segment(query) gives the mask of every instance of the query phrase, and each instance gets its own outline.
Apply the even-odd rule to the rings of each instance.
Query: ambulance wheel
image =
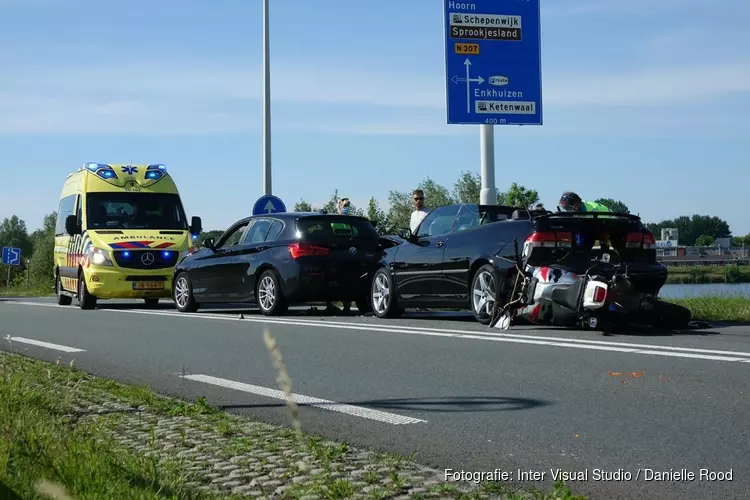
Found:
[[[59,274],[56,274],[55,292],[57,300],[57,305],[70,305],[72,302],[72,297],[62,294],[62,287],[60,278]]]
[[[94,295],[90,294],[86,285],[85,281],[85,277],[83,271],[80,271],[78,277],[78,300],[80,308],[86,310],[94,309],[96,307],[97,299]]]

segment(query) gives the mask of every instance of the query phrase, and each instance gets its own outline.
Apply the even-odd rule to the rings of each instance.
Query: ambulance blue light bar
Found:
[[[101,177],[105,179],[110,179],[116,177],[116,173],[112,167],[108,165],[90,162],[85,164],[85,168]]]
[[[167,170],[165,165],[161,164],[156,164],[154,165],[149,165],[146,170],[145,178],[147,179],[156,180],[161,178],[165,174]]]

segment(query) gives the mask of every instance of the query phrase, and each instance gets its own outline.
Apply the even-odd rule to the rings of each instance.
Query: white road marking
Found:
[[[21,337],[9,337],[10,342],[18,342],[47,348],[64,352],[72,353],[77,352],[84,352],[86,350],[57,344]]]
[[[660,356],[733,362],[750,362],[750,352],[728,351],[631,343],[518,334],[488,332],[395,325],[390,325],[385,322],[381,325],[322,320],[272,317],[245,317],[239,320],[237,315],[206,313],[183,313],[160,311],[117,309],[101,309],[100,312],[109,312],[152,315],[180,318],[287,325],[362,331],[370,331],[439,337],[551,346]],[[70,310],[76,309],[55,304],[17,301],[12,303],[33,306],[66,308]]]
[[[426,423],[426,420],[399,415],[363,407],[338,403],[323,399],[292,393],[292,397],[297,404],[303,404],[358,417],[365,418],[395,425]],[[262,396],[286,401],[287,397],[283,391],[201,374],[193,374],[180,377],[185,379],[204,383]]]

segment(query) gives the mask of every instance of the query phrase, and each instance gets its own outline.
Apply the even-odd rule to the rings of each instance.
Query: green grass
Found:
[[[72,417],[74,407],[54,388],[62,382],[74,382],[81,376],[79,372],[52,365],[27,361],[24,357],[13,355],[1,355],[0,360],[0,436],[0,482],[24,499],[49,498],[40,494],[40,485],[49,490],[50,484],[67,493],[56,498],[136,498],[140,499],[185,498],[215,498],[184,486],[178,471],[162,466],[157,466],[153,459],[132,453],[107,438],[106,429],[95,421],[77,421]]]
[[[700,266],[694,266],[692,267],[668,267],[668,273],[667,284],[695,284],[718,283],[750,283],[750,266],[728,266],[722,267]]]
[[[52,285],[46,286],[32,286],[27,288],[25,285],[21,286],[11,286],[10,288],[6,288],[3,283],[2,288],[0,288],[0,297],[35,297],[54,296],[54,289]]]
[[[750,299],[742,297],[727,296],[711,297],[705,297],[699,296],[697,297],[663,299],[666,301],[684,306],[691,310],[694,320],[714,322],[750,322]]]

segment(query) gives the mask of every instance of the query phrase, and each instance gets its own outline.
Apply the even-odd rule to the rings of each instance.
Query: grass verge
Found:
[[[50,364],[19,355],[0,352],[0,449],[0,489],[5,485],[21,498],[181,498],[237,498],[253,492],[276,498],[350,498],[356,494],[369,498],[389,498],[410,493],[412,498],[500,498],[550,500],[555,499],[584,499],[571,493],[566,484],[558,483],[552,493],[513,490],[498,482],[470,486],[435,480],[435,474],[399,455],[368,452],[289,429],[268,425],[218,410],[201,397],[193,403],[159,395],[148,389],[92,376],[65,364]],[[277,368],[283,367],[279,356],[273,356]],[[271,339],[266,339],[272,352],[277,348]],[[57,488],[57,496],[45,493]],[[434,480],[417,484],[428,477]]]
[[[47,498],[41,492],[57,490],[59,498],[212,498],[212,496],[183,488],[178,475],[172,471],[156,468],[150,459],[119,447],[107,437],[101,423],[93,420],[75,422],[79,411],[68,397],[60,397],[60,385],[80,381],[83,376],[80,372],[38,362],[16,355],[0,354],[0,432],[6,439],[0,440],[0,481],[21,498]]]
[[[700,321],[717,322],[750,322],[750,299],[742,297],[700,297],[678,298],[664,298],[665,301],[681,305],[691,310],[694,320]]]
[[[32,286],[33,287],[19,286],[13,286],[9,288],[4,287],[0,289],[0,297],[39,297],[54,296],[54,291],[52,287]]]

